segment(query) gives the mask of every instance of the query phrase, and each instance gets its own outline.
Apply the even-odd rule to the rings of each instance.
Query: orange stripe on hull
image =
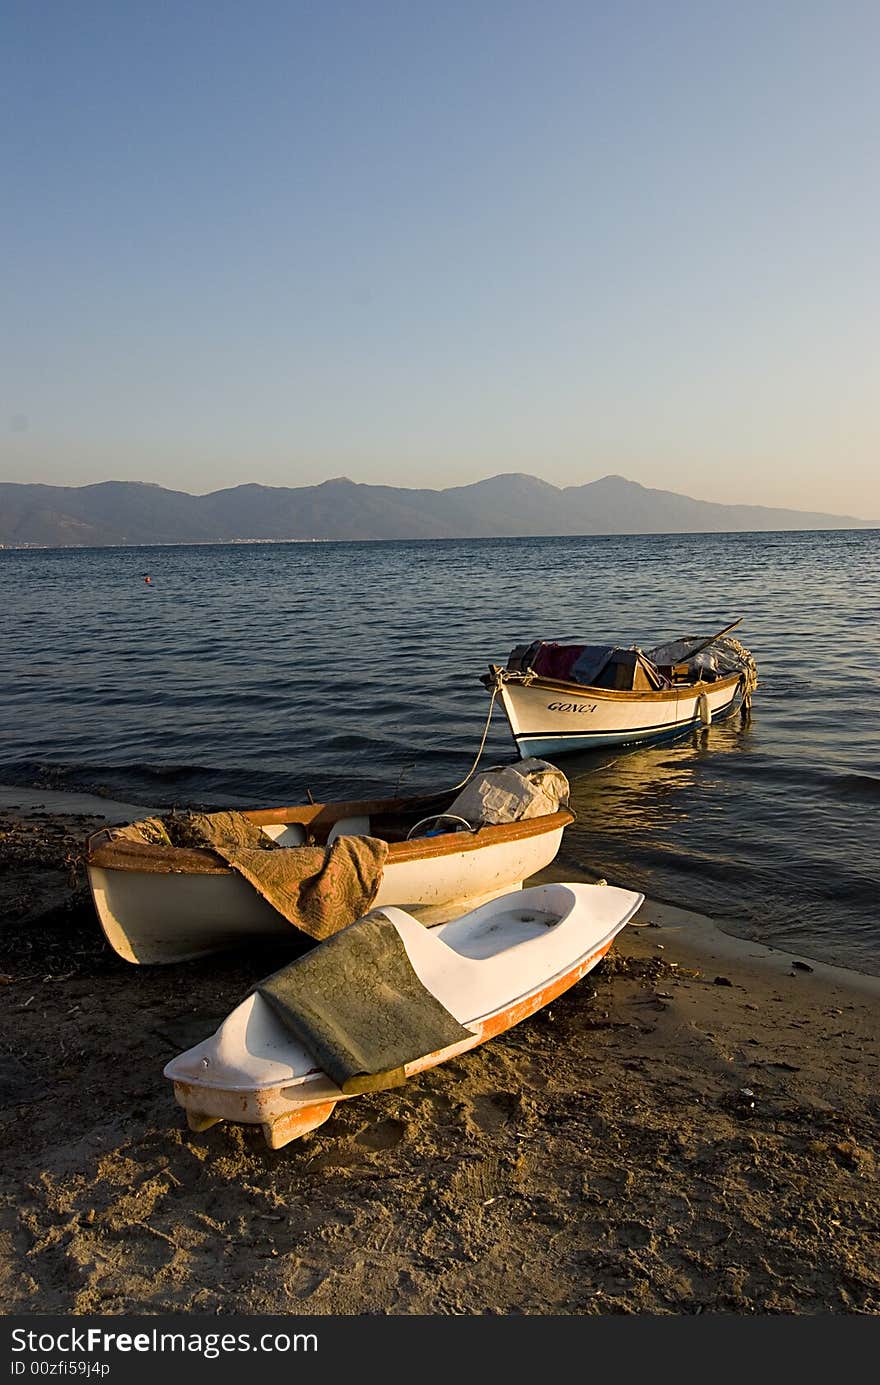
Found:
[[[567,972],[556,978],[542,989],[483,1021],[473,1039],[420,1058],[405,1066],[407,1077],[428,1069],[450,1058],[472,1049],[506,1031],[535,1013],[570,988],[594,967],[610,949],[613,939]]]

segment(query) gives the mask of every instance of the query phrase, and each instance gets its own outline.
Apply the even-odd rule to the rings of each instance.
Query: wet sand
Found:
[[[0,1305],[6,1313],[271,1312],[316,1314],[651,1313],[876,1313],[880,1308],[880,1141],[880,982],[730,938],[696,915],[647,902],[600,967],[543,1013],[482,1048],[394,1090],[342,1103],[321,1129],[273,1154],[256,1128],[223,1126],[190,1134],[161,1069],[171,1056],[210,1033],[256,979],[286,959],[278,949],[150,970],[118,960],[102,939],[77,858],[102,806],[90,800],[61,816],[35,794],[0,809],[0,1143]],[[554,866],[539,879],[564,878]]]

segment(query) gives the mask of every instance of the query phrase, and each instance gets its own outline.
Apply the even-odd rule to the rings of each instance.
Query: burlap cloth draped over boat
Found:
[[[255,988],[288,1031],[311,1053],[322,1070],[348,1095],[401,1085],[405,1080],[405,1064],[473,1037],[425,986],[415,972],[395,926],[379,909],[258,984]]]
[[[285,919],[314,939],[324,940],[367,913],[377,895],[389,844],[377,838],[340,835],[328,848],[317,846],[278,847],[242,813],[231,810],[213,813],[185,812],[160,819],[150,818],[114,833],[114,837],[177,847],[210,849],[247,881]]]

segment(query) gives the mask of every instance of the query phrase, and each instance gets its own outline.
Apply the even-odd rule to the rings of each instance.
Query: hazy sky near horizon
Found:
[[[233,484],[305,485],[344,473],[357,481],[443,488],[504,471],[526,471],[563,486],[611,473],[714,501],[779,505],[880,519],[880,89],[878,0],[744,0],[738,7],[712,0],[435,0],[145,4],[86,0],[76,5],[6,2],[0,24],[5,189],[0,479],[71,485],[133,478],[198,493]]]

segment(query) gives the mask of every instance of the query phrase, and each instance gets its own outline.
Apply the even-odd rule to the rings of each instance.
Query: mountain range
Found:
[[[359,484],[340,477],[312,486],[288,488],[246,484],[198,496],[142,482],[114,481],[79,487],[0,483],[0,545],[51,547],[301,540],[379,540],[557,535],[760,531],[875,527],[872,522],[848,516],[755,506],[716,504],[644,486],[614,474],[583,485],[559,488],[528,474],[503,474],[468,485],[438,490]]]

